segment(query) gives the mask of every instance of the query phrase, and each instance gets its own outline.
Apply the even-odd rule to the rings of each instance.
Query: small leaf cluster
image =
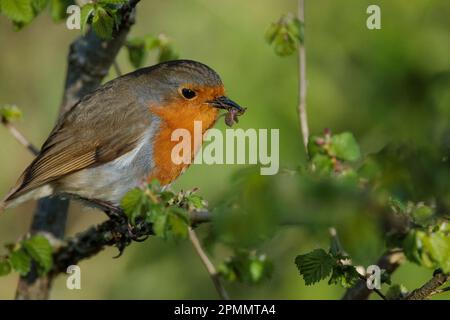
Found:
[[[271,24],[267,30],[265,34],[265,38],[268,44],[273,46],[275,53],[280,56],[288,56],[292,54],[297,50],[298,44],[304,42],[304,24],[296,17],[292,14],[284,14],[278,21]]]
[[[17,272],[24,276],[30,272],[32,263],[34,260],[38,274],[42,275],[50,271],[53,263],[52,246],[45,236],[37,234],[16,244],[7,245],[6,247],[9,252],[8,254],[0,257],[0,276],[8,275],[12,270]]]
[[[343,177],[355,177],[357,172],[348,164],[358,161],[361,157],[361,152],[358,144],[352,133],[348,132],[345,132],[337,134],[331,134],[331,131],[326,129],[323,135],[315,135],[310,137],[308,145],[308,153],[309,153],[312,170],[320,175],[330,175],[332,174]]]
[[[157,51],[158,57],[158,62],[161,62],[178,59],[179,56],[169,38],[163,34],[157,35],[159,36],[147,35],[142,37],[138,37],[132,38],[127,40],[125,47],[127,48],[129,60],[134,67],[138,68],[142,67],[145,63],[146,58],[151,51]]]
[[[237,281],[248,284],[257,284],[271,277],[273,270],[273,264],[267,257],[265,254],[258,254],[254,251],[252,251],[241,249],[236,252],[236,254],[230,257],[219,266],[218,271],[221,276],[228,281]]]
[[[21,119],[22,117],[22,111],[15,105],[5,105],[1,107],[0,108],[0,118],[2,122],[10,122]]]
[[[203,208],[206,204],[203,199],[192,191],[181,192],[177,194],[166,190],[162,190],[158,182],[155,181],[147,185],[145,189],[137,188],[132,189],[122,198],[121,205],[129,220],[132,225],[143,222],[152,224],[155,235],[164,239],[182,239],[186,238],[188,234],[189,218],[189,211],[195,210]]]
[[[74,0],[0,0],[0,12],[9,18],[12,22],[17,31],[29,24],[41,13],[42,13],[47,7],[52,18],[55,22],[59,22],[66,18],[67,13],[66,12],[68,6],[76,4]]]
[[[81,9],[81,16],[80,20],[82,33],[85,33],[89,24],[90,24],[95,33],[102,39],[111,39],[113,36],[114,29],[118,27],[121,18],[119,14],[119,7],[128,1],[124,0],[100,0],[93,3],[86,3]]]
[[[13,23],[16,29],[20,29],[32,22],[35,17],[48,7],[52,16],[55,21],[58,21],[65,17],[67,5],[68,6],[75,3],[74,1],[66,0],[0,0],[0,12],[9,18]]]
[[[347,288],[353,286],[361,277],[355,267],[349,264],[350,258],[342,249],[336,237],[332,237],[330,248],[328,252],[320,248],[305,254],[299,255],[295,258],[295,263],[300,273],[303,277],[306,285],[311,285],[324,279],[329,278],[328,285],[337,284]]]
[[[0,12],[11,19],[16,29],[18,30],[32,22],[35,17],[48,8],[52,18],[55,22],[59,22],[63,20],[67,17],[67,8],[71,5],[77,4],[74,0],[0,0]],[[104,39],[112,39],[114,28],[117,27],[121,18],[118,9],[128,0],[99,0],[87,3],[81,8],[80,26],[83,33],[86,31],[88,25],[91,24],[92,28],[98,36]]]
[[[446,273],[450,272],[450,225],[447,221],[438,217],[433,207],[425,204],[423,202],[415,203],[409,201],[405,203],[400,200],[392,197],[390,200],[392,210],[397,214],[407,218],[407,224],[406,229],[401,233],[395,233],[390,235],[388,243],[391,247],[401,247],[409,260],[421,266],[434,269],[441,269]]]

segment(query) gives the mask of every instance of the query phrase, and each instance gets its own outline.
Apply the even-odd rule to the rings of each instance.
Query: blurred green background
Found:
[[[326,127],[334,132],[353,131],[365,155],[378,151],[390,142],[403,142],[420,147],[432,145],[449,133],[450,107],[450,2],[445,0],[385,0],[349,0],[343,1],[309,0],[306,9],[306,32],[309,122],[312,133],[320,133]],[[138,6],[137,22],[131,31],[132,36],[165,33],[171,38],[181,57],[201,61],[212,67],[221,75],[230,97],[249,109],[238,125],[242,128],[280,128],[280,161],[283,168],[293,168],[306,162],[296,115],[297,95],[297,55],[279,58],[264,40],[265,29],[283,13],[296,12],[296,0],[227,0],[160,1],[144,0]],[[288,196],[282,211],[310,222],[278,228],[274,234],[263,242],[262,248],[274,261],[274,274],[270,280],[253,287],[237,283],[225,284],[232,298],[313,299],[339,299],[344,290],[337,286],[328,286],[325,281],[316,286],[306,287],[293,262],[296,255],[328,244],[328,227],[336,225],[344,247],[354,256],[355,263],[368,266],[384,251],[383,232],[367,208],[350,204],[351,195],[341,198],[325,198],[322,203],[308,202],[307,189],[305,194]],[[82,290],[66,290],[64,274],[58,277],[51,295],[55,299],[179,299],[214,299],[218,297],[207,274],[188,241],[176,244],[151,237],[146,243],[134,243],[120,259],[112,259],[117,249],[110,248],[95,257],[80,264],[82,272]],[[68,46],[79,34],[77,30],[67,30],[64,24],[54,24],[47,14],[41,14],[35,21],[20,32],[13,31],[10,21],[0,15],[0,104],[16,104],[24,111],[24,119],[16,125],[35,145],[41,145],[53,126],[61,98],[65,76]],[[200,194],[208,200],[211,207],[222,201],[230,187],[232,174],[245,166],[235,165],[194,165],[173,186],[174,190],[200,188]],[[31,155],[11,137],[8,131],[0,127],[1,156],[0,195],[5,194],[32,159]],[[0,216],[0,243],[17,241],[28,229],[36,202],[29,202]],[[66,234],[71,235],[105,219],[104,214],[72,204]],[[430,278],[432,271],[407,263],[394,274],[393,280],[413,290]],[[380,5],[382,12],[382,30],[366,29],[366,9],[371,3]],[[14,274],[0,278],[0,299],[12,299],[14,295],[18,277]],[[225,246],[219,245],[210,250],[213,260],[218,263],[231,252]],[[118,60],[123,72],[132,71],[126,52],[121,50]],[[276,195],[265,194],[251,199],[247,206],[264,207],[264,200]],[[208,226],[201,226],[199,232],[202,238],[208,233]],[[156,57],[150,56],[147,64],[153,64]],[[265,207],[277,214],[277,208]],[[222,120],[217,127],[225,129]],[[116,75],[112,69],[108,79]],[[450,179],[443,184],[448,188]]]

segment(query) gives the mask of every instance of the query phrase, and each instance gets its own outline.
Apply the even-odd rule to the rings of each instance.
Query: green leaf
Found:
[[[271,262],[267,260],[266,255],[258,255],[260,256],[252,257],[250,260],[249,272],[251,277],[251,282],[254,283],[258,283],[265,279],[269,279],[271,275],[273,270],[273,267]]]
[[[52,18],[54,22],[59,22],[65,19],[67,15],[66,11],[68,6],[76,4],[74,0],[51,0],[50,5],[50,13]]]
[[[108,13],[104,8],[100,7],[99,6],[95,12],[95,13],[92,20],[92,27],[95,32],[100,38],[107,39],[111,39],[114,25],[114,18],[108,14]]]
[[[293,17],[290,21],[287,22],[286,26],[289,33],[294,37],[301,43],[305,42],[304,41],[304,25],[297,17]]]
[[[340,285],[345,288],[349,288],[355,285],[358,280],[360,279],[359,274],[354,266],[348,265],[336,265],[333,269],[333,271],[328,283],[331,284],[336,284]]]
[[[156,48],[160,45],[160,39],[154,36],[150,35],[147,35],[143,37],[142,41],[144,45],[145,49],[145,50],[149,51]]]
[[[192,206],[192,207],[196,209],[200,209],[204,208],[204,201],[202,197],[198,195],[194,194],[191,194],[186,197],[186,199],[190,207]]]
[[[436,262],[436,266],[442,269],[444,273],[450,273],[450,235],[448,235],[443,232],[435,232],[426,237],[423,238],[423,242],[424,248],[429,254],[431,259]]]
[[[20,109],[17,106],[13,105],[4,105],[4,106],[0,108],[0,117],[8,122],[22,118],[22,113]]]
[[[433,219],[434,211],[431,207],[421,204],[417,205],[413,209],[411,214],[414,221],[416,223],[423,226],[429,225],[432,221]]]
[[[143,37],[134,38],[127,40],[126,46],[128,51],[129,60],[135,68],[139,68],[145,63],[145,59],[149,52],[150,51],[157,48],[159,49],[158,58],[159,62],[178,59],[179,55],[175,50],[168,37],[162,34],[157,37],[151,35],[147,35]]]
[[[39,14],[41,12],[46,8],[49,3],[49,0],[31,0],[31,2],[35,15]]]
[[[295,260],[295,262],[300,273],[303,277],[306,285],[310,285],[324,279],[329,276],[335,264],[335,261],[331,255],[330,255],[322,249],[317,249],[309,253],[302,255],[298,255]]]
[[[163,62],[167,61],[174,60],[178,59],[179,55],[178,54],[175,50],[173,46],[170,44],[166,44],[168,45],[161,46],[158,58],[158,62]]]
[[[53,263],[52,251],[52,247],[50,243],[47,238],[42,235],[36,235],[22,242],[23,247],[42,269],[44,273],[48,272],[51,268]]]
[[[308,153],[311,158],[312,158],[317,154],[325,154],[325,149],[324,151],[323,145],[320,145],[319,142],[324,140],[323,138],[315,135],[312,135],[308,140]]]
[[[404,239],[402,244],[405,255],[410,261],[426,267],[435,269],[440,268],[445,272],[450,272],[450,237],[444,230],[439,230],[436,232],[429,233],[419,230],[411,230]]]
[[[276,37],[280,27],[279,24],[280,23],[272,23],[266,31],[265,36],[266,41],[270,44],[274,41],[275,37]]]
[[[135,223],[136,218],[142,214],[143,207],[146,203],[146,196],[143,190],[138,188],[134,188],[129,190],[122,199],[120,204],[122,208],[132,224],[136,224]]]
[[[0,11],[9,18],[15,22],[24,23],[29,23],[33,19],[34,15],[32,5],[30,0],[0,0]]]
[[[143,44],[139,45],[134,45],[128,44],[126,47],[128,51],[129,62],[130,61],[134,68],[139,68],[144,65],[146,54],[145,46]]]
[[[359,146],[354,137],[352,133],[348,132],[344,132],[344,133],[333,135],[331,139],[330,152],[331,155],[335,156],[340,159],[350,161],[357,161],[361,155]]]
[[[271,277],[273,270],[273,263],[267,259],[266,255],[262,254],[257,254],[246,251],[240,251],[233,256],[229,258],[219,266],[218,270],[222,277],[228,281],[238,281],[243,283],[252,284],[262,283],[262,281]]]
[[[9,274],[11,271],[11,266],[9,260],[5,258],[0,258],[0,276],[4,276]]]
[[[31,268],[31,258],[26,251],[22,248],[20,248],[20,249],[12,251],[10,255],[10,262],[13,269],[18,272],[22,275],[26,275],[29,272]]]
[[[155,235],[161,238],[166,238],[166,234],[167,226],[166,228],[167,222],[167,215],[165,214],[160,214],[155,217],[153,224],[153,230],[155,233]]]
[[[272,23],[266,31],[265,36],[266,41],[273,46],[274,50],[276,54],[282,56],[286,56],[290,55],[296,51],[298,46],[298,42],[303,42],[304,38],[304,28],[302,23],[298,19],[298,18],[291,14],[285,14],[280,18],[278,22]]]
[[[422,255],[423,247],[422,239],[425,235],[425,233],[421,231],[411,230],[403,240],[402,245],[405,255],[409,261],[428,267],[432,267],[432,263],[428,259],[424,259],[424,256]]]
[[[80,18],[81,30],[83,34],[86,32],[88,23],[90,18],[95,11],[95,8],[93,4],[92,3],[88,3],[81,8]]]
[[[315,172],[319,174],[320,175],[329,175],[333,170],[333,163],[331,158],[326,155],[321,154],[317,154],[312,158],[311,163],[313,164]]]
[[[275,38],[274,43],[273,41],[275,53],[280,56],[288,56],[292,54],[296,51],[296,44],[295,40],[287,31],[285,27],[281,27],[279,33]]]
[[[184,209],[176,207],[172,207],[174,208],[170,208],[167,214],[168,215],[167,222],[167,228],[169,232],[170,230],[170,235],[175,239],[183,239],[187,237],[188,233],[189,222],[188,213]]]

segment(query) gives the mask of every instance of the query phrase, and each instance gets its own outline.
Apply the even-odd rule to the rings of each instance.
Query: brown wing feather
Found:
[[[14,199],[38,187],[85,168],[94,166],[109,162],[130,151],[134,148],[150,124],[150,114],[131,97],[125,95],[127,93],[110,92],[113,88],[109,86],[97,91],[83,99],[69,111],[53,130],[43,146],[40,153],[37,157],[24,172],[17,182],[14,193],[10,194],[6,201]],[[127,101],[122,104],[116,100]]]

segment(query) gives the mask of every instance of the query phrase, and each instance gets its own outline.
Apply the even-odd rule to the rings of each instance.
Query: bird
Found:
[[[191,60],[172,60],[136,70],[107,82],[82,98],[60,118],[42,146],[40,152],[18,179],[17,183],[5,197],[0,205],[4,209],[13,207],[25,201],[55,195],[61,195],[78,199],[87,199],[102,206],[111,207],[119,206],[122,198],[131,189],[158,179],[161,186],[168,186],[186,170],[189,164],[184,163],[176,164],[171,160],[171,152],[177,141],[171,141],[171,133],[175,130],[181,128],[193,133],[195,121],[201,121],[203,133],[214,125],[219,117],[221,108],[239,116],[246,110],[226,96],[224,86],[220,77],[213,69],[202,63]],[[193,158],[199,148],[191,153]]]

